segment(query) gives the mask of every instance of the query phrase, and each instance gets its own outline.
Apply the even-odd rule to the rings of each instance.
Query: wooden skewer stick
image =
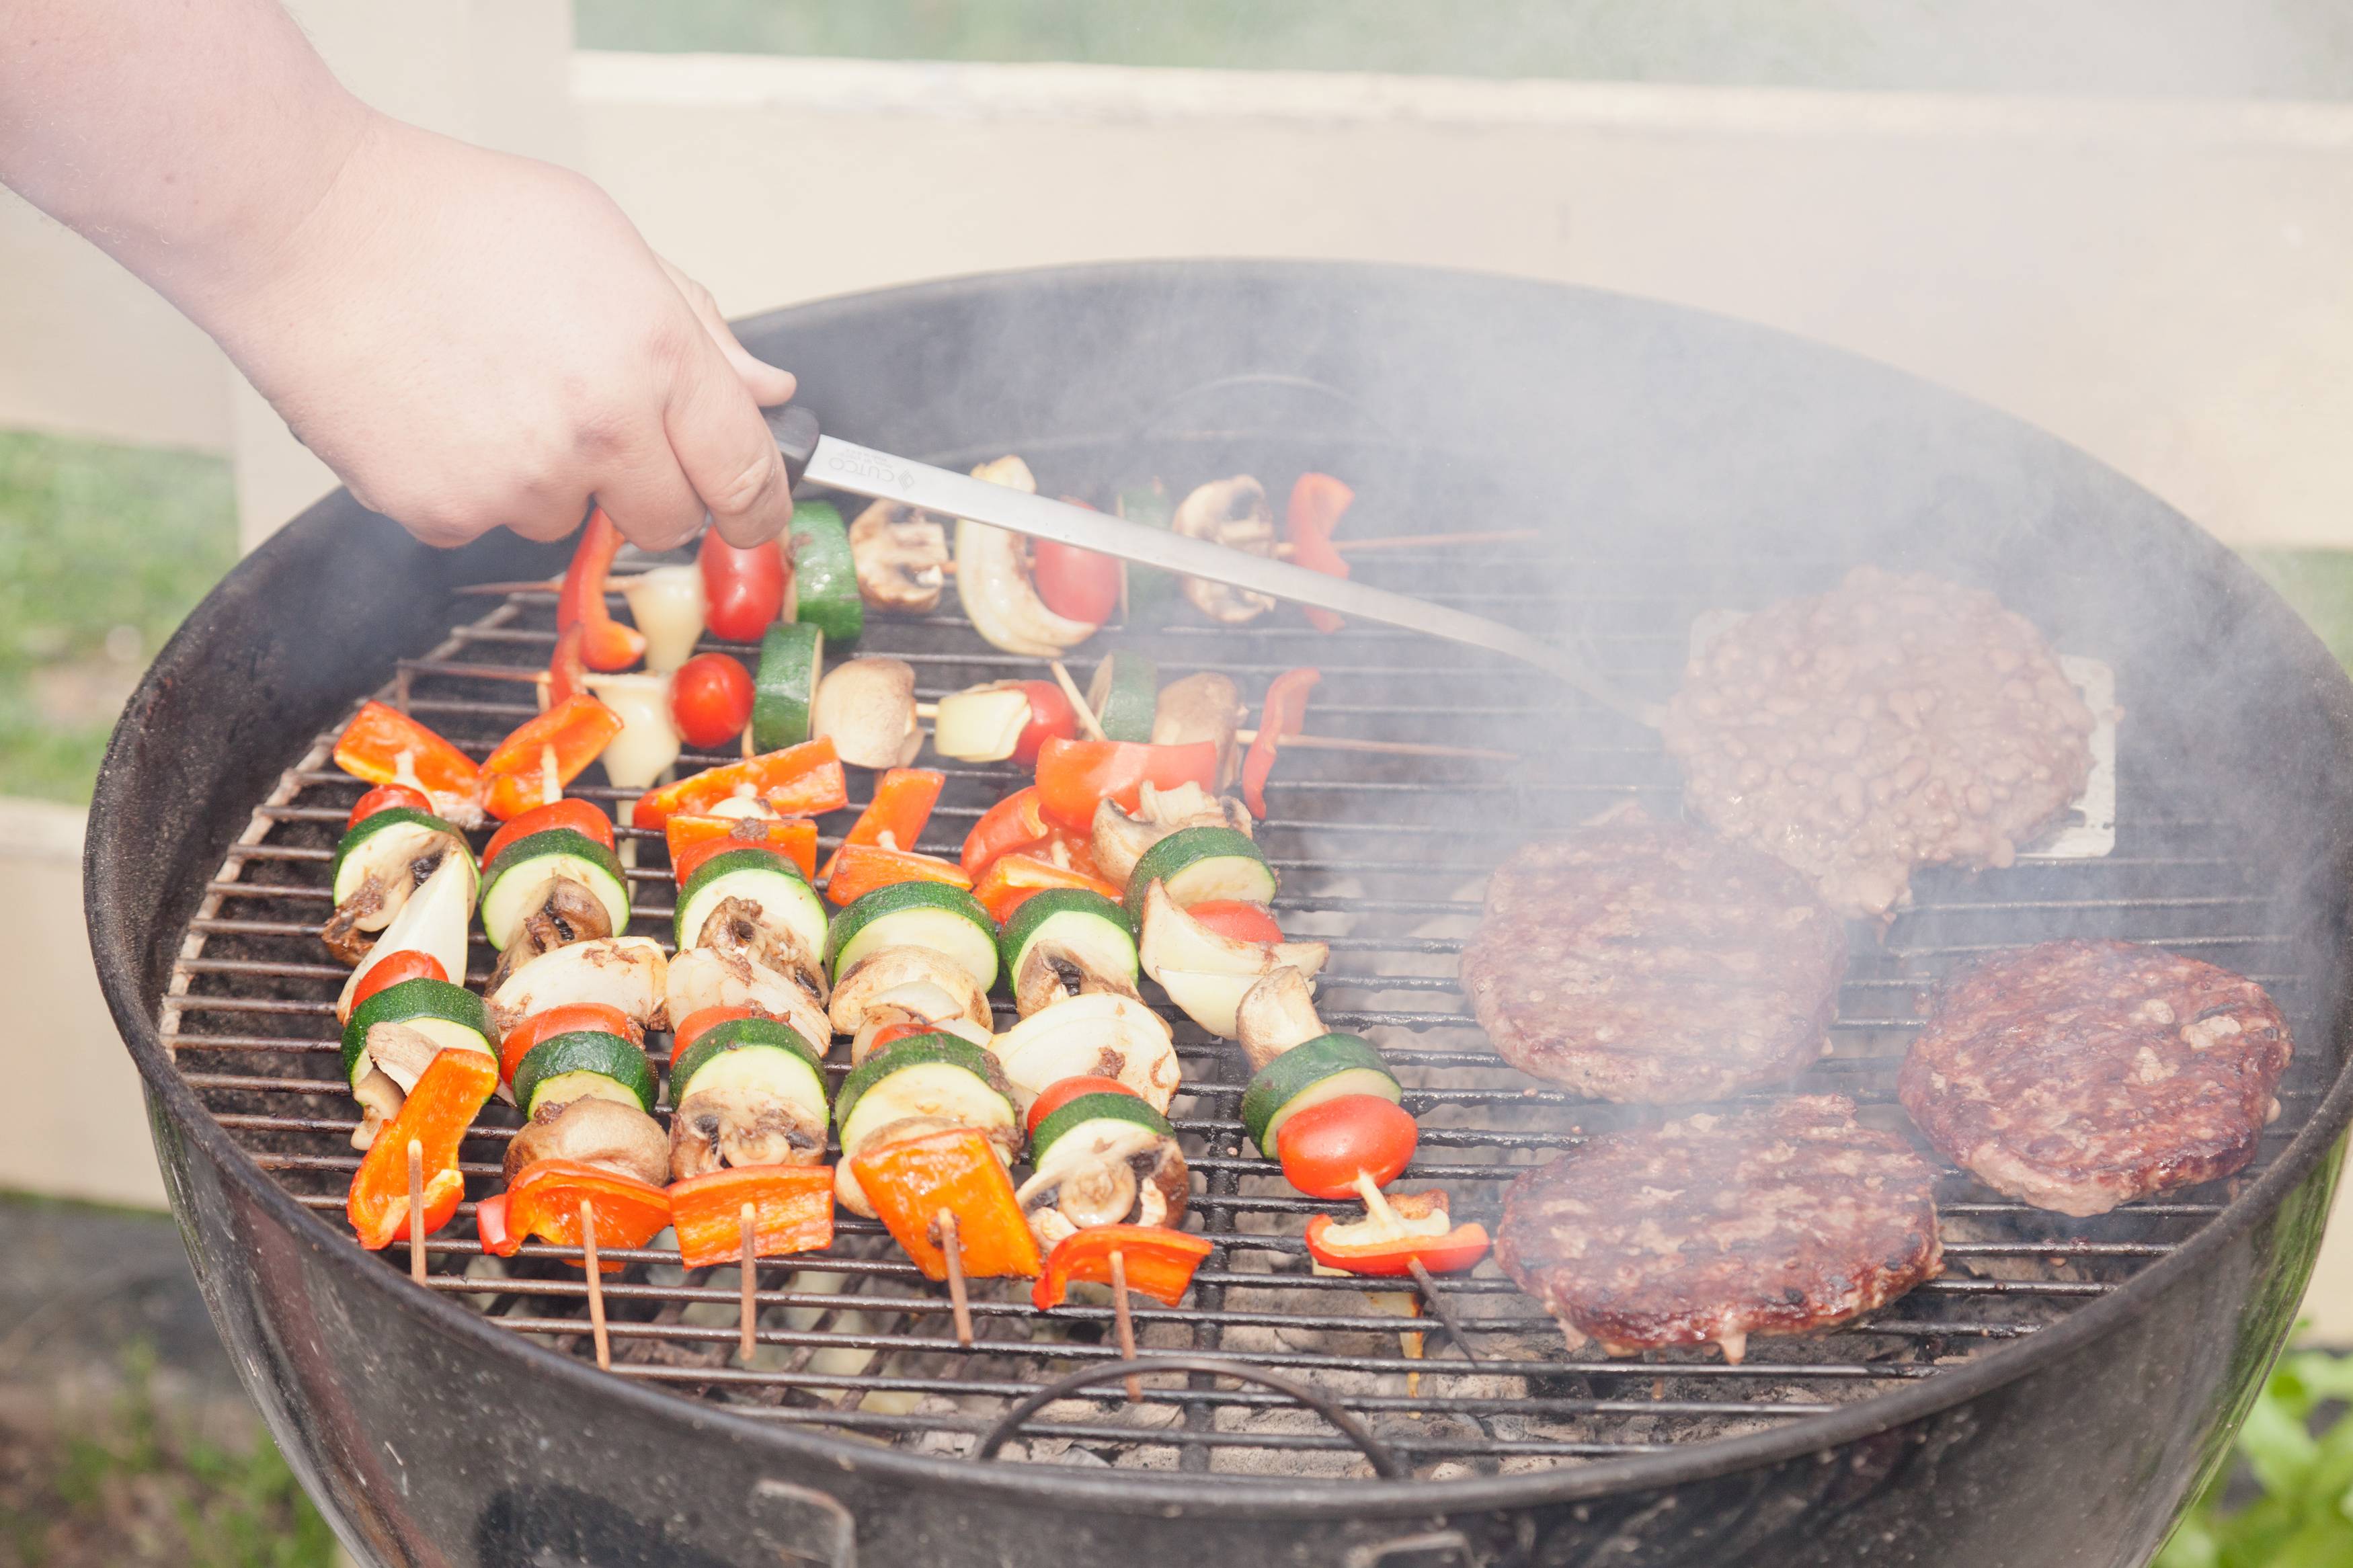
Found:
[[[580,1204],[581,1236],[592,1331],[597,1364],[600,1370],[609,1372],[612,1364],[596,1236],[594,1209],[590,1202],[584,1198]]]
[[[1481,1362],[1453,1306],[1438,1289],[1435,1279],[1419,1258],[1409,1258],[1409,1267],[1420,1289],[1421,1295],[1443,1324],[1449,1336],[1469,1363],[1477,1366]]]
[[[1418,1331],[1400,1335],[1401,1349],[1405,1357],[1418,1361],[1423,1358],[1425,1335]],[[1411,1399],[1419,1396],[1421,1374],[1417,1369],[1407,1374],[1407,1396]],[[1420,1303],[1418,1298],[1409,1295],[1405,1298],[1406,1314],[1419,1321],[1420,1317]]]
[[[1123,1249],[1114,1247],[1110,1254],[1111,1279],[1117,1342],[1123,1360],[1136,1360],[1136,1349]],[[1130,1373],[1125,1380],[1125,1393],[1132,1403],[1142,1403],[1142,1390],[1139,1374]]]
[[[1518,753],[1493,749],[1420,742],[1393,742],[1287,732],[1280,738],[1279,746],[1317,750],[1414,756],[1446,757],[1514,763],[1520,760]],[[1255,729],[1237,730],[1236,740],[1246,746],[1256,740],[1258,732]]]
[[[423,1147],[420,1139],[412,1138],[407,1144],[408,1215],[407,1223],[411,1279],[422,1285],[427,1279],[427,1258],[425,1239],[423,1185]]]
[[[742,1205],[740,1215],[741,1240],[740,1354],[748,1363],[755,1352],[756,1284],[755,1263],[756,1211],[754,1205],[747,1202]]]
[[[1070,700],[1079,723],[1092,740],[1103,741],[1109,739],[1098,719],[1065,665],[1059,659],[1050,662],[1051,672]]]
[[[953,1211],[942,1208],[935,1218],[934,1226],[939,1233],[945,1263],[956,1339],[959,1346],[969,1347],[976,1343],[957,1234],[957,1222]]]

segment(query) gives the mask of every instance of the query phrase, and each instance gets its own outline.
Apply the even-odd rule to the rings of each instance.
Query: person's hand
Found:
[[[710,514],[729,542],[746,546],[777,535],[792,515],[787,478],[759,408],[790,399],[795,378],[750,356],[733,339],[707,291],[657,257],[611,200],[589,181],[550,165],[480,149],[373,116],[325,194],[279,245],[184,300],[304,443],[332,468],[361,501],[434,544],[459,544],[501,524],[534,540],[559,539],[579,525],[593,497],[634,543],[658,550],[684,542]]]

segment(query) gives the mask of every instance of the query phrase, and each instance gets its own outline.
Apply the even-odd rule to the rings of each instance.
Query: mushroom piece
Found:
[[[750,962],[739,954],[701,947],[676,955],[669,962],[666,986],[669,1016],[682,1021],[699,1011],[715,1006],[747,1007],[786,1024],[816,1046],[829,1040],[831,1033],[823,1009],[810,992],[796,980]]]
[[[828,993],[821,954],[810,952],[803,940],[788,930],[765,919],[763,907],[753,900],[733,897],[721,900],[705,919],[697,936],[697,947],[736,958],[795,982],[822,1006]]]
[[[1244,993],[1237,1008],[1237,1026],[1240,1042],[1254,1071],[1261,1069],[1282,1053],[1328,1032],[1314,1010],[1313,987],[1298,969],[1286,965],[1270,971]]]
[[[593,1095],[543,1106],[509,1143],[502,1169],[511,1184],[525,1167],[543,1159],[560,1159],[580,1163],[659,1186],[670,1181],[670,1137],[654,1119],[634,1104]]]
[[[490,993],[486,1002],[492,1025],[503,1036],[528,1016],[563,1004],[599,1004],[613,1006],[644,1029],[667,1027],[668,961],[659,942],[643,936],[603,937],[567,944],[518,967]]]
[[[982,638],[1008,652],[1050,658],[1085,640],[1098,629],[1097,626],[1059,616],[1047,606],[1035,590],[1028,545],[1024,540],[1006,530],[959,519],[955,537],[958,599]],[[974,468],[974,478],[1035,494],[1035,479],[1019,458],[1009,456]]]
[[[495,993],[519,968],[543,954],[575,942],[611,936],[611,916],[601,900],[583,883],[561,876],[553,878],[524,913],[516,934],[501,952],[487,986]]]
[[[936,609],[944,593],[948,558],[945,520],[899,502],[879,500],[861,511],[849,529],[849,537],[860,594],[866,603],[880,609],[927,614]]]
[[[842,762],[874,770],[903,765],[921,750],[923,736],[915,711],[914,672],[911,665],[894,658],[869,658],[849,660],[827,672],[818,683],[809,716],[813,736],[831,739]]]
[[[681,1180],[731,1166],[818,1163],[825,1153],[828,1124],[823,1106],[812,1109],[791,1097],[744,1085],[732,1085],[713,1089],[695,1089],[676,1108],[671,1120],[669,1153],[669,1179]]]
[[[1163,686],[1157,695],[1150,739],[1154,745],[1179,745],[1207,741],[1217,746],[1216,788],[1227,789],[1239,775],[1240,752],[1236,735],[1246,711],[1235,683],[1224,674],[1204,670]]]
[[[1240,801],[1210,795],[1191,781],[1168,790],[1158,790],[1147,781],[1141,787],[1138,813],[1132,816],[1109,799],[1101,802],[1092,819],[1090,849],[1100,874],[1115,884],[1124,885],[1143,854],[1161,839],[1186,826],[1225,826],[1251,836],[1253,823]]]
[[[1078,1230],[1113,1223],[1175,1226],[1185,1215],[1189,1186],[1187,1167],[1176,1140],[1133,1122],[1104,1120],[1071,1130],[1053,1143],[1037,1170],[1018,1190],[1017,1198],[1039,1245],[1048,1250]]]
[[[1176,533],[1209,541],[1257,555],[1272,557],[1276,542],[1275,523],[1263,487],[1256,479],[1245,475],[1203,484],[1188,494],[1174,513],[1172,527]],[[1274,608],[1274,598],[1246,589],[1185,576],[1181,583],[1186,596],[1209,618],[1226,624],[1244,624]]]
[[[964,1020],[986,1031],[993,1026],[993,1014],[987,994],[966,970],[934,950],[914,946],[894,946],[873,952],[843,973],[834,990],[828,1013],[834,1031],[856,1036],[865,1028],[871,1011],[888,1005],[921,1021]]]
[[[355,965],[373,949],[375,933],[382,931],[397,916],[415,889],[425,883],[452,850],[464,850],[464,841],[446,832],[404,820],[378,829],[351,852],[364,874],[351,896],[339,904],[321,931],[322,941],[343,962]]]
[[[382,1127],[396,1114],[406,1098],[406,1092],[383,1071],[371,1068],[353,1086],[353,1092],[362,1108],[362,1121],[352,1135],[350,1142],[353,1148],[364,1152],[371,1148]]]
[[[1031,942],[1014,982],[1018,1013],[1024,1019],[1059,1003],[1076,997],[1107,994],[1141,1001],[1140,995],[1125,974],[1099,973],[1088,964],[1084,957],[1058,943],[1038,941]]]

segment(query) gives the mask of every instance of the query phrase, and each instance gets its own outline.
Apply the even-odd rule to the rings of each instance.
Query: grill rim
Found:
[[[728,1437],[848,1477],[865,1469],[891,1481],[1093,1510],[1136,1513],[1213,1505],[1233,1517],[1328,1520],[1522,1509],[1686,1485],[1836,1448],[1910,1425],[2005,1386],[2081,1349],[2137,1316],[2281,1208],[2290,1193],[2318,1170],[2353,1117],[2353,1010],[2335,1022],[2341,1068],[2287,1147],[2219,1215],[2121,1285],[2020,1341],[1998,1345],[1936,1376],[1768,1431],[1525,1474],[1447,1480],[1251,1479],[1135,1470],[1109,1473],[920,1455],[735,1414],[721,1404],[686,1401],[529,1342],[433,1290],[418,1294],[406,1277],[357,1249],[269,1176],[183,1079],[157,1029],[163,986],[150,995],[136,962],[168,932],[185,940],[186,919],[128,885],[124,870],[144,837],[130,782],[142,744],[158,737],[149,715],[171,706],[171,689],[218,678],[198,655],[207,641],[251,648],[239,602],[299,554],[331,559],[357,529],[392,527],[339,489],[308,508],[236,566],[172,637],[141,679],[111,738],[92,801],[83,863],[86,921],[102,991],[148,1096],[152,1131],[192,1141],[242,1196],[340,1269],[461,1343],[517,1359],[529,1376],[569,1378],[579,1394],[614,1398],[651,1417],[712,1423]],[[2011,416],[1870,359],[1770,328],[1624,294],[1455,269],[1370,264],[1239,260],[1112,263],[994,271],[844,295],[765,313],[736,324],[748,342],[808,327],[837,312],[920,310],[1009,283],[1048,290],[1223,282],[1244,289],[1326,286],[1333,279],[1483,290],[1551,309],[1564,293],[1618,308],[1706,318],[1715,328],[1906,384],[1905,391],[2055,448],[2134,498],[2148,524],[2169,529],[2195,571],[2253,618],[2263,644],[2297,669],[2338,756],[2353,758],[2353,682],[2275,591],[2188,517],[2105,464]],[[426,555],[454,565],[420,595],[446,630],[442,601],[456,584],[518,574],[517,558],[544,563],[564,552],[497,537],[459,552]],[[181,858],[215,866],[264,799],[265,790],[205,815]],[[2353,860],[2353,821],[2340,809],[2329,813],[2325,874],[2344,885]],[[370,650],[378,680],[334,699],[335,714],[387,677],[400,651]],[[193,885],[179,877],[164,890],[177,896]]]

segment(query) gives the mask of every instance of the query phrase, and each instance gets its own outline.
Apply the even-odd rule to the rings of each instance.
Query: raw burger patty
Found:
[[[2111,942],[2060,941],[1991,957],[1950,978],[1941,989],[1930,1023],[1907,1053],[1897,1084],[1902,1103],[1934,1146],[1997,1191],[2072,1215],[2094,1215],[2136,1198],[2228,1175],[2252,1160],[2263,1128],[2277,1110],[2275,1089],[2294,1048],[2281,1011],[2252,980],[2157,948]]]
[[[2080,795],[2088,773],[2093,718],[2037,628],[1988,594],[1927,576],[1858,567],[1832,593],[1771,605],[1718,636],[1690,663],[1662,729],[1666,750],[1684,766],[1688,805],[1725,835],[1763,848],[1803,872],[1842,915],[1882,916],[1905,900],[1915,865],[2009,866],[2019,846]]]
[[[1562,838],[1523,846],[1489,880],[1482,925],[1464,949],[1459,973],[1474,1011],[1502,1056],[1523,1071],[1609,1100],[1664,1103],[1713,1100],[1788,1079],[1821,1055],[1847,954],[1843,926],[1799,876],[1770,857],[1682,824],[1657,822],[1632,807]]]
[[[1846,1098],[1808,1095],[1734,1116],[1705,1116],[1597,1138],[1517,1180],[1507,1193],[1494,1253],[1506,1272],[1561,1321],[1573,1351],[1591,1338],[1609,1355],[1715,1341],[1737,1363],[1750,1334],[1792,1334],[1833,1325],[1883,1306],[1942,1270],[1932,1171],[1900,1136],[1859,1126]]]

